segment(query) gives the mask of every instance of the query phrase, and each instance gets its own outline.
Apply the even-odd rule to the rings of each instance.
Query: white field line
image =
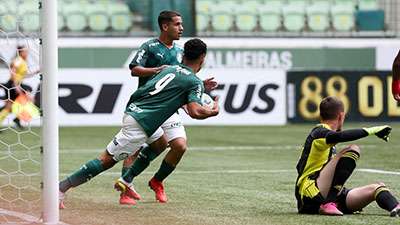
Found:
[[[357,169],[357,171],[368,173],[382,174],[393,175],[400,175],[400,172],[398,171],[388,171],[375,169],[371,169],[361,168],[362,169]]]
[[[300,149],[300,146],[292,145],[259,145],[255,146],[195,146],[191,147],[189,146],[188,150],[191,151],[226,151],[247,150],[295,150]],[[103,149],[61,149],[59,154],[72,154],[93,153],[99,153],[105,150]],[[360,145],[360,148],[374,148],[379,147],[376,145]]]
[[[179,171],[174,171],[174,174],[237,174],[256,173],[290,173],[295,171],[293,170],[219,170],[199,171],[181,171],[177,170]],[[105,172],[105,173],[101,175],[112,176],[119,176],[122,174],[119,172]],[[153,174],[157,171],[148,171],[141,173],[144,174]],[[66,176],[70,174],[64,173],[60,173],[60,176]]]
[[[293,173],[297,172],[293,169],[287,169],[269,170],[258,169],[254,170],[214,170],[192,171],[184,171],[180,170],[174,171],[174,174],[240,174],[263,173]],[[361,168],[360,169],[356,169],[356,171],[364,173],[380,174],[391,175],[400,175],[400,171],[391,171],[375,169]],[[112,176],[119,176],[121,172],[110,172],[106,171],[101,175]],[[157,171],[146,171],[141,174],[153,174]],[[13,177],[19,177],[17,176],[25,177],[25,175],[17,174],[19,175],[11,175]],[[69,173],[60,173],[60,176],[65,176],[69,175]],[[6,177],[11,176],[7,175],[1,174],[0,177]]]
[[[16,217],[25,221],[30,224],[31,223],[38,223],[38,224],[42,223],[41,219],[24,213],[14,211],[10,211],[5,209],[0,208],[0,215],[5,215],[9,216]],[[60,221],[57,225],[67,225],[69,224],[64,223]],[[10,225],[13,224],[21,224],[21,223],[9,223]]]
[[[296,171],[292,169],[286,170],[285,169],[279,170],[263,170],[257,169],[259,170],[219,170],[197,171],[174,171],[174,174],[243,174],[262,173],[295,173]],[[391,175],[400,175],[400,171],[390,171],[374,169],[360,168],[361,169],[356,169],[356,171],[366,173],[380,174]],[[112,176],[119,176],[122,174],[119,172],[106,172],[101,175]],[[153,174],[157,171],[148,171],[141,173],[144,174]],[[67,173],[60,173],[60,176],[65,176],[70,175]]]

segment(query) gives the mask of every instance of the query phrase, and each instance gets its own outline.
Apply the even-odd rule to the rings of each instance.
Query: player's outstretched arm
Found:
[[[400,101],[400,50],[399,52],[394,60],[392,68],[392,93],[395,100]]]
[[[206,118],[218,115],[219,111],[218,101],[218,97],[216,97],[214,101],[214,107],[211,109],[207,107],[203,106],[196,102],[192,102],[187,104],[187,111],[189,116],[195,119],[206,119]]]
[[[330,144],[337,143],[352,141],[360,139],[364,137],[368,136],[368,132],[363,129],[348,129],[350,130],[338,131],[332,131],[326,134],[326,143]]]
[[[131,74],[132,76],[143,77],[148,77],[158,73],[165,68],[169,66],[167,65],[163,65],[159,67],[156,67],[148,68],[141,66],[135,66],[132,68],[131,69]]]
[[[382,140],[388,141],[391,130],[390,126],[384,125],[386,126],[377,126],[368,128],[356,129],[352,129],[341,131],[337,131],[339,132],[334,131],[327,133],[326,138],[326,143],[330,144],[344,142],[352,141],[357,140],[370,135],[375,135],[379,138],[384,139]]]

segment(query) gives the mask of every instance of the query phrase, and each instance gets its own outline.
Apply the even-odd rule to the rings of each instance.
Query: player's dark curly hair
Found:
[[[336,119],[340,112],[344,112],[344,107],[343,102],[339,99],[335,97],[330,96],[325,98],[321,101],[321,102],[319,106],[321,120],[329,120]]]
[[[158,17],[158,24],[161,31],[162,29],[162,25],[169,22],[172,22],[172,18],[176,16],[182,17],[181,16],[178,12],[174,11],[170,11],[166,10],[161,12],[160,13]]]
[[[207,45],[201,40],[197,38],[195,38],[187,41],[184,45],[184,57],[188,60],[194,60],[198,59],[201,55],[206,54],[207,50]]]

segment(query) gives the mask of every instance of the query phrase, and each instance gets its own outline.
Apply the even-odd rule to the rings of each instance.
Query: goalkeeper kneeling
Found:
[[[321,123],[312,129],[305,142],[303,147],[301,156],[297,164],[298,178],[297,176],[295,193],[299,213],[308,214],[338,215],[349,214],[359,211],[375,200],[381,208],[390,212],[390,216],[400,216],[400,207],[399,203],[386,186],[380,182],[351,189],[344,188],[345,183],[355,169],[357,160],[360,156],[361,150],[357,145],[350,145],[337,152],[335,147],[336,143],[352,141],[371,135],[374,135],[381,139],[388,141],[391,127],[387,126],[380,126],[358,129],[342,130],[345,114],[343,104],[340,100],[334,97],[328,97],[323,99],[319,106]]]

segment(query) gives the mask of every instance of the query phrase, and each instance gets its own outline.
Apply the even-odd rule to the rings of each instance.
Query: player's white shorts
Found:
[[[131,155],[144,144],[147,142],[150,143],[154,142],[162,136],[164,132],[161,128],[158,128],[149,138],[146,134],[143,129],[137,121],[131,116],[127,114],[124,114],[123,119],[123,124],[121,129],[110,143],[108,144],[107,149],[108,153],[112,155],[114,160],[119,161],[126,159],[127,157]]]
[[[177,138],[182,138],[186,139],[186,134],[185,129],[181,120],[181,118],[179,114],[178,113],[174,113],[171,117],[166,120],[161,126],[166,136],[168,142],[169,142]],[[147,142],[150,143],[152,142]]]

